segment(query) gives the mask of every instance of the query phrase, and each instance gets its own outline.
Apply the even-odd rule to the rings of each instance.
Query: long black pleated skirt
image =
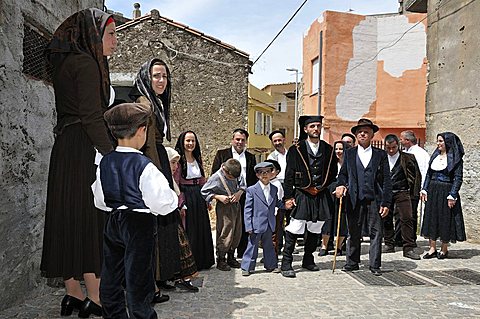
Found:
[[[421,235],[426,238],[434,240],[440,240],[444,242],[449,242],[454,243],[457,241],[465,241],[466,237],[464,221],[463,217],[460,197],[458,197],[455,205],[451,210],[448,206],[447,195],[448,197],[452,184],[450,183],[433,180],[430,183],[428,193],[428,199],[425,204],[425,208]]]
[[[74,124],[64,129],[63,133],[56,138],[51,154],[49,170],[42,257],[40,269],[43,276],[49,278],[60,277],[64,279],[74,278],[78,280],[82,279],[84,273],[94,273],[100,277],[102,261],[102,243],[105,214],[94,207],[91,185],[95,180],[96,168],[94,164],[95,151],[88,137],[80,124]]]
[[[215,263],[214,256],[214,250],[209,216],[206,203],[200,193],[201,187],[200,185],[180,185],[181,190],[185,195],[187,209],[186,214],[186,231],[195,261],[198,270],[208,269]]]

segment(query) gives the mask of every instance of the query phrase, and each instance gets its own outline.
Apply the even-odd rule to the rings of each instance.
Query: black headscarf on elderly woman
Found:
[[[144,63],[141,67],[135,79],[135,85],[140,94],[148,98],[151,103],[155,113],[157,122],[157,128],[163,136],[164,134],[168,141],[171,141],[170,124],[170,112],[171,90],[171,77],[169,69],[165,62],[157,58],[154,58],[149,61]],[[155,62],[165,66],[167,73],[167,86],[161,95],[156,94],[152,86],[152,76],[151,71]]]
[[[464,153],[464,149],[462,143],[457,135],[451,132],[445,132],[437,134],[437,139],[440,135],[444,140],[445,146],[447,154],[447,169],[448,173],[452,172],[452,171],[462,160]],[[429,167],[436,156],[437,157],[441,153],[437,148],[432,155],[430,160]]]
[[[57,66],[61,64],[68,53],[81,53],[89,55],[97,61],[100,72],[102,87],[101,94],[106,108],[109,104],[110,94],[110,80],[107,59],[103,54],[103,42],[102,40],[105,28],[110,21],[113,21],[112,15],[95,8],[91,8],[77,12],[68,18],[58,27],[45,51],[48,61]]]

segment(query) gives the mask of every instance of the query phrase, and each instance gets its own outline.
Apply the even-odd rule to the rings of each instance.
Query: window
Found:
[[[272,129],[272,117],[269,115],[265,115],[265,123],[264,127],[265,129],[264,134],[268,136],[271,133]]]
[[[23,73],[39,80],[42,80],[50,84],[52,83],[53,68],[52,67],[45,58],[44,51],[49,42],[51,35],[45,31],[26,20],[25,19],[24,26],[23,51],[24,59],[22,69]]]
[[[259,135],[263,134],[264,128],[263,117],[263,113],[256,111],[255,112],[255,134],[259,134]]]
[[[287,112],[287,101],[285,96],[284,96],[281,102],[278,103],[278,110],[276,111],[281,112]]]
[[[312,61],[312,86],[311,90],[312,94],[317,93],[318,93],[319,79],[319,59],[317,58]]]

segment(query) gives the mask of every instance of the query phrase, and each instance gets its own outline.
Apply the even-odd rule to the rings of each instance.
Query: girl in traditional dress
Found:
[[[201,188],[206,182],[200,148],[199,142],[196,134],[192,131],[186,131],[181,134],[178,139],[175,148],[181,156],[179,164],[180,168],[175,174],[175,179],[180,187],[181,192],[184,194],[186,210],[185,219],[186,230],[198,270],[205,269],[209,269],[215,262],[212,235],[207,205],[201,194]]]

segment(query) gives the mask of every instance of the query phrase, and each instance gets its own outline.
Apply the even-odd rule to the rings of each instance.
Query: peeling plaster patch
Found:
[[[336,98],[336,113],[342,120],[356,121],[369,111],[370,106],[376,99],[377,59],[363,63],[371,58],[377,53],[377,22],[375,17],[366,17],[366,19],[361,21],[353,30],[353,56],[350,60],[348,66],[349,71],[346,75],[345,85],[341,86],[339,93]]]
[[[381,51],[378,56],[379,61],[384,60],[384,70],[392,76],[397,77],[402,77],[403,71],[421,69],[426,53],[426,34],[424,25],[420,23],[407,33],[404,36],[399,42],[392,46]],[[381,49],[394,43],[405,32],[414,26],[416,23],[409,23],[406,16],[401,15],[390,17],[378,17],[378,31],[377,52]]]

